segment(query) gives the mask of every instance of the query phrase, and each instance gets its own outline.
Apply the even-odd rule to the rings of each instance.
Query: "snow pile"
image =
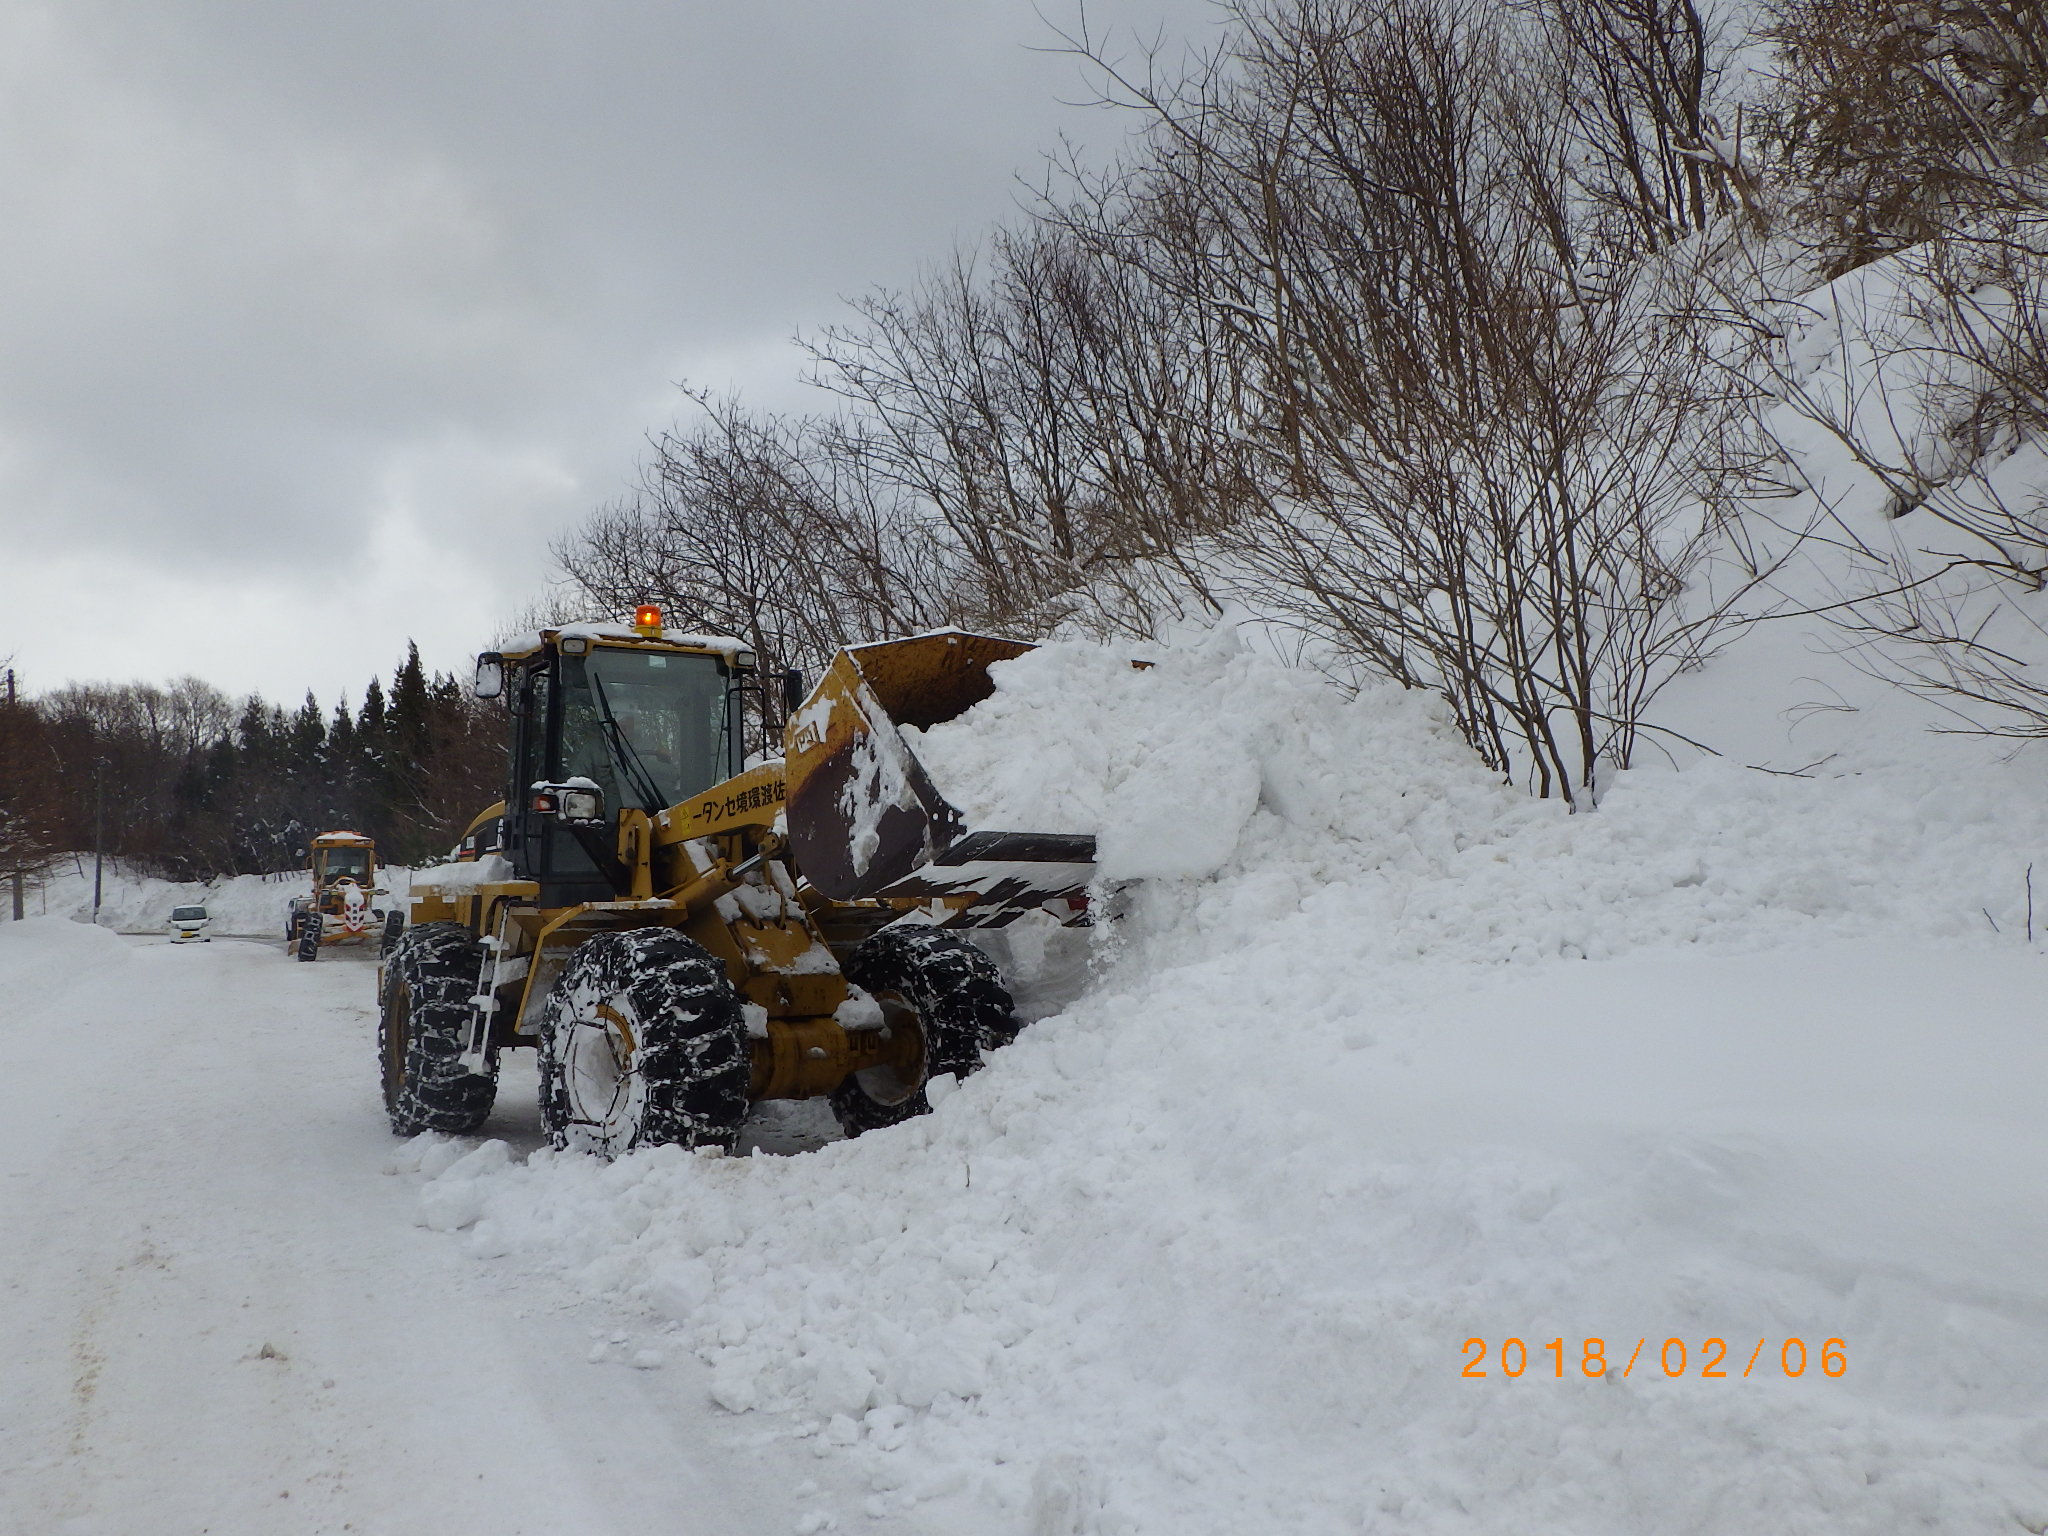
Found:
[[[420,869],[411,875],[411,882],[431,887],[451,897],[461,893],[472,892],[485,884],[510,880],[515,872],[509,860],[496,853],[489,853],[472,860],[460,862],[453,861]]]
[[[108,860],[101,869],[100,925],[120,933],[161,933],[174,906],[206,903],[215,918],[212,932],[226,931],[220,914],[212,912],[212,888],[204,882],[174,882],[128,870],[117,861]],[[26,905],[29,915],[61,915],[89,923],[93,912],[94,870],[91,854],[73,855],[30,890]],[[281,937],[283,927],[282,895],[275,927]],[[262,877],[250,877],[260,885]]]
[[[101,870],[100,925],[119,933],[160,934],[174,906],[204,904],[212,920],[208,933],[214,937],[283,938],[291,899],[309,893],[311,881],[304,871],[226,877],[209,882],[173,882],[131,871],[111,860]],[[32,890],[26,906],[30,915],[62,915],[89,924],[93,909],[93,866],[90,854],[71,856]],[[400,866],[379,866],[376,881],[392,894],[375,899],[379,907],[405,904],[411,872]]]
[[[1177,657],[1168,666],[1139,669],[1109,650],[1066,642],[991,667],[996,693],[957,719],[905,735],[935,783],[974,829],[1094,834],[1102,873],[1109,879],[1201,876],[1221,868],[1259,801],[1262,766],[1277,713],[1230,684],[1222,658]]]
[[[108,969],[123,969],[132,962],[134,951],[112,931],[53,916],[31,916],[21,922],[0,924],[0,997],[19,1000],[40,999],[82,976]]]
[[[2048,1522],[2048,1449],[2036,1387],[2048,1365],[2048,1226],[2034,1192],[2048,1175],[2041,956],[2023,940],[2028,861],[2048,866],[2048,796],[2032,761],[1977,767],[1937,787],[1904,768],[1812,781],[1715,764],[1621,775],[1597,813],[1573,816],[1493,784],[1427,701],[1389,692],[1344,699],[1310,677],[1208,646],[1140,672],[1107,651],[1059,644],[1000,667],[993,699],[916,748],[976,815],[1102,836],[1106,874],[1180,870],[1124,889],[1097,930],[1092,981],[918,1122],[798,1158],[727,1159],[656,1150],[617,1162],[419,1140],[403,1156],[426,1176],[421,1217],[487,1257],[518,1255],[651,1310],[710,1365],[717,1402],[843,1451],[872,1486],[865,1513],[994,1532],[1110,1533],[2009,1530]],[[1528,1374],[1461,1378],[1468,1338],[1525,1344]],[[1775,1361],[1796,1336],[1813,1364],[1795,1381]],[[1586,1338],[1604,1339],[1609,1375],[1583,1374]],[[1821,1373],[1827,1340],[1846,1340],[1848,1373]],[[1665,1376],[1664,1340],[1683,1339],[1689,1366]],[[1725,1377],[1702,1379],[1714,1338],[1726,1341]],[[1043,780],[1012,772],[1026,741]]]
[[[1662,944],[1767,945],[1791,936],[1860,935],[1885,922],[1902,932],[1968,939],[2024,922],[2027,865],[2038,860],[2048,882],[2048,817],[2010,813],[2040,788],[2038,771],[1991,766],[1929,794],[1909,769],[1868,771],[1823,782],[1764,774],[1715,759],[1679,774],[1654,767],[1616,776],[1597,815],[1579,816],[1500,784],[1473,759],[1436,700],[1388,687],[1345,698],[1315,676],[1209,642],[1137,671],[1115,652],[1075,642],[1054,643],[991,669],[996,693],[955,721],[914,736],[919,757],[974,828],[1094,833],[1104,879],[1152,879],[1133,899],[1176,912],[1194,943],[1286,911],[1331,914],[1334,941],[1356,959],[1601,958]]]

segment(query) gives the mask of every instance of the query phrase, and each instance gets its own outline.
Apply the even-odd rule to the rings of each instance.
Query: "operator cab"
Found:
[[[310,841],[310,870],[313,888],[312,907],[329,915],[342,911],[345,906],[367,906],[374,891],[376,865],[374,840],[346,829],[320,833]]]
[[[499,842],[517,878],[538,881],[543,908],[607,899],[619,894],[607,865],[616,846],[621,807],[657,814],[738,773],[742,758],[742,690],[751,676],[753,657],[738,641],[712,637],[671,638],[660,625],[659,610],[643,606],[633,627],[581,625],[543,632],[528,644],[480,659],[478,695],[505,694],[513,715],[510,778]]]
[[[369,887],[372,867],[371,849],[367,844],[332,846],[316,843],[313,852],[313,876],[316,887],[323,888],[346,879],[364,889]]]

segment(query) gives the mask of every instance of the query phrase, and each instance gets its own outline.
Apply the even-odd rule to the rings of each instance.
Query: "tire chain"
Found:
[[[849,981],[871,992],[899,992],[917,1013],[925,1045],[926,1078],[949,1073],[962,1079],[982,1067],[984,1055],[1014,1041],[1019,1029],[1012,998],[995,963],[963,935],[929,927],[886,928],[859,944],[844,968]],[[894,1125],[930,1111],[930,1103],[922,1087],[899,1104],[885,1104],[873,1097],[851,1076],[829,1098],[847,1136]]]
[[[581,1141],[601,1155],[612,1156],[646,1145],[732,1148],[747,1112],[750,1065],[741,1000],[722,963],[685,935],[663,927],[600,935],[575,950],[550,994],[541,1018],[541,1110],[551,1143],[560,1149]],[[619,1138],[596,1134],[597,1122],[575,1116],[566,1085],[566,1031],[598,1027],[596,1009],[623,995],[641,1037],[627,1071],[640,1079],[644,1096],[638,1121]]]
[[[495,1100],[498,1054],[495,1044],[487,1050],[488,1075],[473,1074],[460,1063],[468,1027],[481,946],[463,925],[442,922],[411,926],[401,935],[385,961],[378,1034],[379,1063],[389,1072],[391,1013],[401,986],[407,995],[407,1029],[401,1078],[395,1095],[387,1096],[387,1107],[395,1134],[412,1135],[428,1130],[465,1135],[481,1126]]]

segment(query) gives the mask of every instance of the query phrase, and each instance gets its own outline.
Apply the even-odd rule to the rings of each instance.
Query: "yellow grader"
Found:
[[[580,625],[545,631],[479,660],[476,693],[509,703],[509,794],[470,823],[450,864],[415,875],[409,922],[387,934],[379,975],[382,1090],[395,1133],[475,1131],[492,1110],[502,1050],[539,1049],[541,1117],[552,1144],[608,1156],[655,1144],[731,1148],[753,1102],[826,1096],[848,1135],[899,1122],[926,1109],[928,1080],[968,1074],[1018,1030],[1005,980],[967,933],[1040,911],[1081,922],[1094,855],[1092,837],[970,828],[921,765],[901,727],[927,727],[958,715],[993,691],[987,667],[1031,648],[1018,642],[951,631],[846,649],[805,700],[795,673],[764,678],[741,642],[664,631],[658,608],[642,607],[631,626]],[[780,691],[783,755],[743,762],[744,704]]]
[[[311,840],[308,863],[312,884],[311,894],[291,900],[286,930],[286,949],[301,961],[318,960],[323,945],[364,944],[381,933],[386,915],[374,902],[381,892],[375,883],[375,847],[373,839],[351,831],[339,830],[319,834]]]

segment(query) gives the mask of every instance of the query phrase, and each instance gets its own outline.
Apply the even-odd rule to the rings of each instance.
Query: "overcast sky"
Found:
[[[1075,0],[806,0],[0,0],[0,649],[34,691],[72,680],[204,677],[232,693],[352,698],[417,640],[430,667],[454,670],[540,592],[551,539],[627,487],[649,432],[677,420],[683,378],[778,407],[804,404],[791,336],[840,318],[841,296],[895,284],[1016,208],[1016,182],[1063,133],[1107,153],[1128,124],[1072,104],[1087,94],[1076,62],[1044,52]],[[1210,0],[1090,0],[1091,24],[1181,47],[1213,36]]]

